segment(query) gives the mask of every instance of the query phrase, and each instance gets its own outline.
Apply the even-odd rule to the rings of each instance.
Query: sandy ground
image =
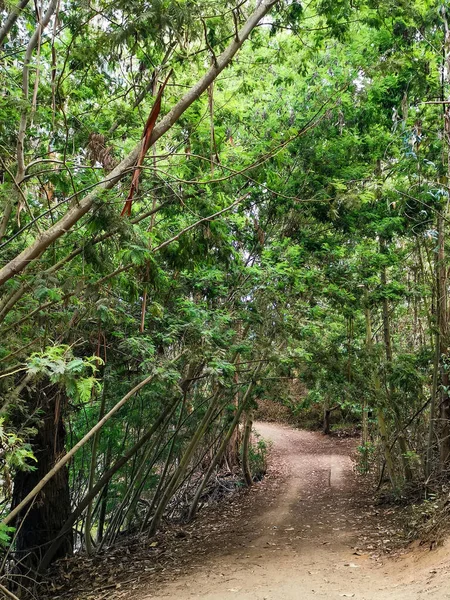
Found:
[[[276,466],[280,482],[268,488],[254,486],[247,506],[237,523],[231,524],[228,533],[226,523],[214,546],[214,539],[205,542],[205,552],[186,569],[178,574],[171,572],[169,581],[134,590],[127,598],[139,600],[185,600],[195,598],[207,600],[295,600],[354,598],[361,600],[403,600],[450,599],[450,553],[445,547],[433,552],[424,549],[411,551],[400,558],[394,559],[370,552],[370,536],[383,535],[384,523],[377,523],[372,511],[369,515],[359,497],[360,493],[350,456],[353,445],[314,433],[296,430],[277,424],[258,423],[255,428],[265,439],[272,441],[271,464]]]

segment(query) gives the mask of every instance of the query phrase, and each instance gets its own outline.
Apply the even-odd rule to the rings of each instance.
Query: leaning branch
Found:
[[[170,244],[178,240],[183,235],[203,223],[211,221],[234,208],[248,196],[248,193],[231,204],[217,212],[205,217],[186,227],[175,235],[152,249],[151,252],[154,253],[166,247]],[[39,312],[56,304],[61,300],[51,300],[43,304],[2,330],[2,335],[4,335],[9,331],[18,327],[33,317]],[[0,305],[0,324],[9,309],[27,292],[28,286],[23,284],[18,290],[7,297],[4,305]],[[131,262],[123,265],[101,278],[91,285],[98,287],[117,275],[127,271],[135,266],[135,263]],[[63,296],[63,301],[66,302],[76,293],[70,292]],[[48,274],[55,270],[50,268],[41,273]],[[86,286],[81,289],[76,291],[80,294],[85,289]],[[60,262],[54,266],[62,266]],[[62,259],[65,263],[67,259]],[[68,259],[72,258],[71,254]]]
[[[53,541],[44,556],[39,566],[39,571],[43,572],[47,569],[63,540],[64,535],[73,525],[88,505],[109,481],[120,468],[126,464],[153,435],[178,403],[178,399],[168,405],[160,414],[150,429],[123,455],[105,472],[99,480],[85,496],[66,521],[58,535]]]
[[[3,519],[2,523],[5,525],[11,522],[21,511],[43,488],[50,479],[64,467],[81,447],[85,445],[124,404],[139,391],[154,379],[155,375],[153,374],[143,380],[125,395],[89,432],[68,452],[58,461],[55,465],[39,482],[19,504]],[[178,355],[172,362],[175,362],[182,355]]]
[[[61,219],[41,235],[29,246],[0,270],[0,286],[17,274],[21,272],[46,249],[75,225],[85,214],[89,212],[100,194],[114,187],[122,178],[127,171],[135,164],[141,150],[142,141],[140,141],[125,159],[110,173],[108,177],[99,187],[77,203],[73,204]],[[260,4],[241,29],[237,41],[234,37],[226,49],[217,59],[217,64],[212,65],[207,72],[179,101],[154,129],[150,142],[151,146],[171,128],[186,110],[209,86],[222,71],[226,68],[247,38],[260,21],[279,0],[267,0]]]

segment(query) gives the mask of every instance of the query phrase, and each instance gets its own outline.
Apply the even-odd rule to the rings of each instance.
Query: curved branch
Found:
[[[54,477],[69,461],[81,447],[85,445],[124,404],[140,390],[153,380],[156,375],[152,374],[143,380],[128,392],[103,418],[99,420],[97,424],[68,452],[58,461],[55,465],[39,482],[17,506],[3,519],[2,523],[6,525],[12,521],[21,511],[44,487],[48,481]],[[179,355],[171,362],[175,362],[181,356]]]
[[[0,270],[0,286],[19,273],[54,242],[61,237],[79,221],[91,208],[101,193],[112,188],[120,181],[127,170],[135,164],[141,150],[142,142],[141,140],[124,160],[109,174],[108,180],[99,186],[99,190],[88,194],[85,198],[74,204],[61,219],[40,236],[29,246]],[[247,38],[260,21],[279,0],[267,0],[266,2],[262,2],[250,17],[239,32],[239,41],[233,39],[227,48],[217,59],[217,65],[213,65],[199,81],[187,92],[154,129],[150,141],[151,146],[172,127],[178,119],[209,86],[222,71],[226,68]]]

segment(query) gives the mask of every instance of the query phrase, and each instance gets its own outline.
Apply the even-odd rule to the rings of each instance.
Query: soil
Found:
[[[361,600],[405,600],[450,599],[447,575],[450,570],[450,553],[446,546],[434,550],[416,545],[406,551],[399,551],[402,534],[397,524],[398,509],[391,506],[377,506],[354,469],[355,440],[334,438],[273,423],[256,423],[256,431],[272,443],[267,477],[237,498],[204,510],[192,524],[158,541],[146,541],[147,549],[140,544],[139,554],[131,552],[131,580],[128,560],[117,569],[112,584],[92,590],[90,595],[76,594],[76,598],[99,598],[135,600],[185,600],[199,598],[206,600],[295,600],[354,598]]]

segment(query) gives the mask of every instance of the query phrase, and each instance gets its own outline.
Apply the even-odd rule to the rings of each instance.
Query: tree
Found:
[[[1,196],[5,210],[0,228],[2,257],[0,311],[2,408],[3,478],[15,484],[4,492],[4,524],[14,522],[18,529],[13,545],[19,556],[44,543],[23,567],[43,570],[74,547],[94,555],[128,532],[154,533],[164,518],[194,518],[223,462],[240,461],[245,481],[252,483],[252,415],[258,397],[286,402],[299,416],[317,405],[328,433],[339,418],[362,428],[361,471],[377,470],[381,483],[396,493],[445,473],[448,415],[445,265],[448,148],[443,118],[448,82],[441,80],[446,15],[427,2],[366,4],[277,2],[259,3],[133,3],[87,5],[74,2],[61,11],[51,1],[41,16],[27,3],[14,8],[0,31],[3,64]],[[50,510],[52,497],[63,498],[60,514]],[[297,397],[299,380],[307,390],[306,397]]]

